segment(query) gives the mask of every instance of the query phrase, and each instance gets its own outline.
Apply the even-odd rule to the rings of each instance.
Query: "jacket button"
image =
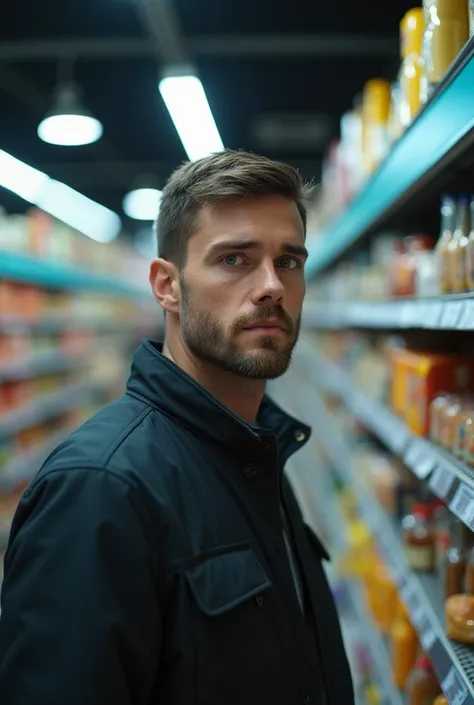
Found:
[[[305,440],[306,436],[305,432],[300,429],[296,429],[294,432],[294,437],[297,442],[301,442]]]
[[[304,689],[301,693],[300,698],[301,705],[311,705],[312,701],[312,697],[309,691],[305,690]]]
[[[258,473],[258,468],[256,465],[250,464],[246,464],[243,468],[242,473],[243,471],[243,475],[248,479],[251,480],[255,479]]]
[[[264,599],[262,595],[258,595],[256,598],[256,602],[259,608],[263,607]]]

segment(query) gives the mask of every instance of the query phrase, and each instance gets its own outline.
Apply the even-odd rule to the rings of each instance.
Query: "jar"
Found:
[[[449,402],[450,396],[446,393],[442,392],[435,397],[430,406],[430,425],[429,436],[431,441],[441,445],[442,427],[442,416]]]
[[[452,452],[462,409],[462,401],[460,395],[452,395],[448,403],[441,413],[441,445],[448,451]]]
[[[449,548],[446,554],[444,569],[444,591],[445,599],[455,594],[459,594],[463,592],[466,569],[466,554],[463,539],[463,525],[457,518],[453,517],[451,524],[451,536]]]
[[[420,85],[423,68],[422,57],[422,44],[424,28],[424,19],[422,7],[408,10],[400,24],[401,50],[402,62],[399,77],[401,95],[399,109],[400,121],[403,128],[408,127],[411,123],[419,110],[421,105],[420,94]]]
[[[468,237],[468,241],[466,258],[467,276],[466,275],[468,289],[471,291],[474,291],[474,197],[471,197],[470,206],[471,225],[470,232]]]
[[[407,683],[407,705],[432,705],[433,701],[440,693],[441,688],[438,680],[435,675],[429,658],[424,654],[419,656],[409,677]]]
[[[448,247],[450,290],[457,293],[462,293],[468,289],[467,274],[468,269],[467,258],[467,251],[471,227],[470,218],[470,199],[469,195],[463,195],[458,199],[457,210],[456,227]]]
[[[440,282],[440,289],[442,293],[450,293],[450,281],[448,263],[448,247],[454,233],[456,218],[456,208],[454,199],[450,196],[446,195],[442,197],[441,214],[441,228],[440,235],[435,250],[438,261],[438,267]],[[474,233],[473,235],[473,249],[474,247]]]
[[[466,414],[465,418],[464,445],[464,454],[463,459],[465,463],[474,468],[474,408],[469,408],[469,410]]]
[[[433,705],[449,705],[449,702],[444,694],[440,694],[433,702]]]
[[[421,84],[421,95],[422,103],[426,101],[434,88],[444,76],[468,40],[469,36],[469,30],[468,9],[466,0],[424,0],[425,29],[423,37],[422,51],[424,66],[424,73]]]
[[[445,609],[446,634],[448,638],[464,644],[474,645],[474,596],[469,594],[457,594],[451,596],[446,600]]]
[[[406,561],[411,568],[416,571],[432,571],[435,566],[435,534],[432,522],[432,509],[431,505],[419,503],[412,508],[411,513],[405,516],[402,521],[403,540],[403,544]]]
[[[459,421],[454,430],[454,436],[452,452],[459,460],[464,460],[466,451],[466,431],[471,425],[473,416],[474,404],[474,399],[472,394],[467,394],[462,397],[462,408],[459,417]]]

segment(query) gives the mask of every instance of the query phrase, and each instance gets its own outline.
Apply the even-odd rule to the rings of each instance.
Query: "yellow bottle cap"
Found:
[[[384,79],[372,79],[367,81],[364,87],[364,99],[363,108],[364,118],[369,121],[378,122],[387,122],[389,117],[391,101],[391,86],[390,82]]]

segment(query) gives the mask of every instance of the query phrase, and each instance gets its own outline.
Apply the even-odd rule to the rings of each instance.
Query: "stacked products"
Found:
[[[398,75],[393,82],[384,78],[373,78],[364,85],[361,95],[355,98],[353,109],[344,115],[341,122],[341,139],[332,144],[324,165],[321,196],[318,205],[320,213],[320,226],[323,227],[344,208],[379,166],[387,154],[415,118],[449,70],[469,38],[473,10],[469,0],[423,0],[422,6],[412,8],[401,18],[399,30],[400,42],[400,66]]]

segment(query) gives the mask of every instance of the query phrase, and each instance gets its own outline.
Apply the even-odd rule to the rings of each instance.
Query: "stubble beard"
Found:
[[[183,277],[181,277],[181,330],[184,341],[191,353],[199,359],[209,362],[223,370],[240,377],[255,380],[269,380],[278,378],[286,372],[291,362],[292,353],[299,336],[301,318],[294,324],[280,306],[262,306],[258,308],[252,321],[247,319],[235,321],[230,330],[226,330],[218,320],[209,312],[198,310],[192,305],[189,290]],[[280,340],[272,336],[260,336],[259,341],[259,349],[252,352],[247,352],[235,342],[235,336],[239,330],[255,321],[275,317],[284,322],[290,332],[289,341],[283,348]]]

